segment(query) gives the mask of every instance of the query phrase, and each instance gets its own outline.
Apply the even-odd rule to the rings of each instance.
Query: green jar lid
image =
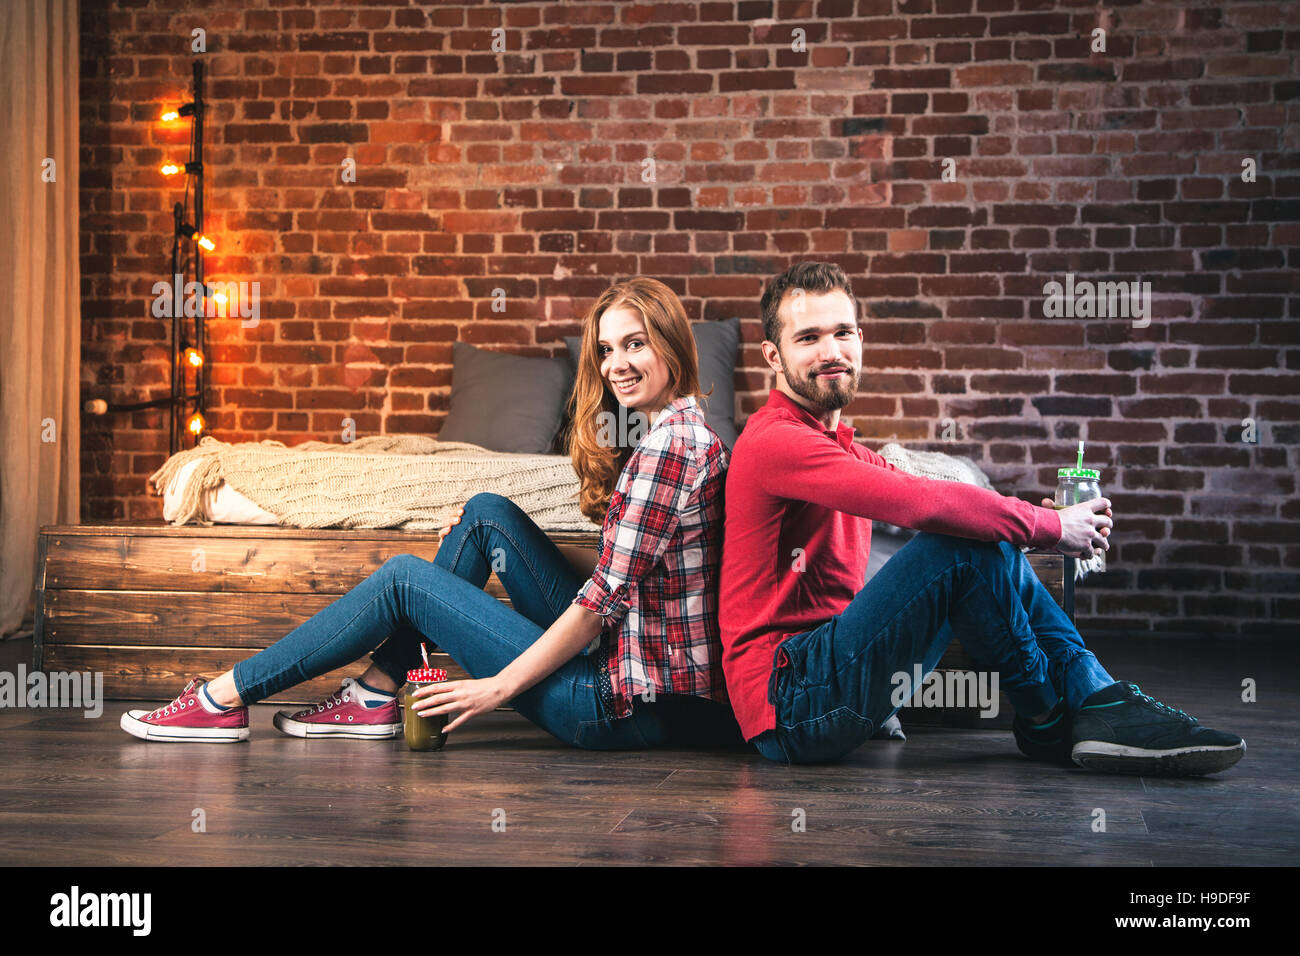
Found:
[[[1086,479],[1099,480],[1100,474],[1098,470],[1071,467],[1058,469],[1058,479],[1063,478],[1081,478]]]

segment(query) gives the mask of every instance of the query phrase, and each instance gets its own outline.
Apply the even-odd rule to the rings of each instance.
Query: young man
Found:
[[[838,420],[856,392],[862,361],[862,333],[847,276],[836,265],[805,261],[771,281],[763,295],[764,357],[777,376],[767,404],[750,417],[734,449],[726,485],[720,612],[725,681],[744,736],[768,759],[796,763],[835,760],[855,749],[894,713],[895,674],[931,671],[955,635],[980,669],[996,673],[1015,710],[1014,734],[1021,751],[1031,758],[1113,772],[1179,775],[1213,773],[1235,764],[1246,750],[1242,738],[1213,730],[1108,675],[1027,563],[1018,546],[1045,548],[1084,558],[1107,546],[1113,524],[1109,499],[1096,499],[1057,511],[969,485],[909,476],[853,440],[854,430]],[[920,530],[864,587],[872,519]]]

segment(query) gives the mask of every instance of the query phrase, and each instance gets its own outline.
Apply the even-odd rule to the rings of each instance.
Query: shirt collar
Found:
[[[697,407],[697,403],[694,397],[689,395],[680,397],[670,402],[657,414],[650,426],[652,430],[669,416],[684,409]]]
[[[856,430],[841,419],[834,430],[827,429],[817,417],[777,388],[770,389],[768,404],[774,406],[776,410],[803,423],[832,438],[843,447],[847,448],[853,439]]]

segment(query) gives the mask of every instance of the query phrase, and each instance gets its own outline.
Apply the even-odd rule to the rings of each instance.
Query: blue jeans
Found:
[[[917,534],[884,565],[840,614],[812,630],[787,637],[776,649],[768,698],[776,707],[777,726],[752,740],[759,752],[775,762],[806,763],[840,759],[871,737],[873,731],[898,710],[891,700],[896,672],[911,674],[918,662],[924,675],[933,670],[954,636],[961,642],[977,670],[995,673],[1018,715],[1036,716],[1053,708],[1062,697],[1070,714],[1078,710],[1086,696],[1114,682],[1089,650],[1069,619],[1038,578],[1020,549],[1006,542],[990,543],[925,532]]]
[[[251,703],[346,664],[374,649],[373,662],[400,687],[408,669],[421,666],[420,643],[427,640],[450,655],[472,678],[491,677],[519,656],[568,608],[583,582],[555,545],[517,505],[497,494],[477,494],[467,502],[462,519],[442,541],[433,563],[412,555],[396,555],[359,584],[270,647],[234,666],[234,682],[243,702]],[[739,736],[728,707],[704,699],[660,694],[653,703],[635,699],[632,715],[612,719],[605,711],[596,684],[595,657],[578,655],[511,701],[513,708],[562,741],[587,749],[638,749],[668,744],[713,743],[712,734]],[[481,590],[494,569],[513,603],[509,607]]]

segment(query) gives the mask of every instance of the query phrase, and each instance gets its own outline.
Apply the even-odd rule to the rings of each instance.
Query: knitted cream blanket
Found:
[[[470,497],[479,492],[493,492],[509,497],[542,527],[551,530],[593,530],[595,526],[577,507],[578,480],[567,456],[497,453],[472,444],[445,442],[414,434],[370,436],[348,443],[306,442],[290,448],[275,440],[230,444],[206,435],[196,447],[173,455],[148,479],[159,495],[181,468],[194,459],[201,460],[185,486],[175,524],[212,524],[201,515],[206,494],[224,482],[278,518],[281,526],[308,528],[404,528],[414,530],[438,530]]]
[[[973,460],[964,456],[955,456],[944,453],[905,449],[897,443],[889,443],[882,447],[878,454],[898,469],[913,475],[933,479],[958,481],[975,485],[990,490],[994,490],[989,479]]]

